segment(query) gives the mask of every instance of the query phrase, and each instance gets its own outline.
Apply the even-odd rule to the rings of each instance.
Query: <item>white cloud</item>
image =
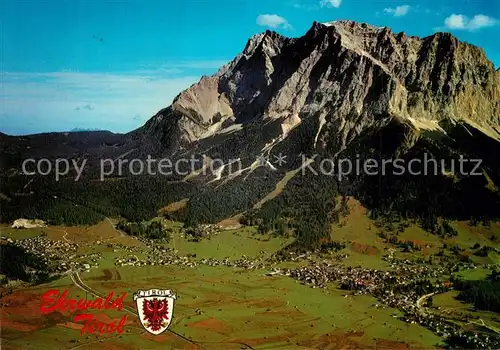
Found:
[[[320,6],[323,7],[330,7],[339,8],[342,2],[342,0],[321,0],[320,2]]]
[[[476,15],[471,19],[464,15],[460,14],[453,14],[445,19],[445,28],[455,30],[461,30],[474,31],[482,28],[489,27],[499,24],[497,20],[491,17],[484,15],[480,14]]]
[[[138,127],[147,119],[152,116],[159,110],[169,105],[177,94],[199,80],[199,75],[172,76],[159,69],[156,73],[146,74],[137,72],[108,74],[104,73],[56,72],[41,73],[21,72],[2,72],[0,76],[3,87],[0,93],[0,119],[1,131],[13,134],[69,130],[76,127],[105,129],[117,132],[126,132]],[[145,116],[140,119],[133,116]]]
[[[467,16],[461,15],[452,14],[452,15],[448,17],[445,20],[445,26],[451,29],[465,29],[468,21],[466,17]]]
[[[288,30],[292,28],[292,27],[285,18],[275,14],[262,14],[257,17],[256,22],[259,26],[264,26],[269,27],[274,29],[281,28]]]
[[[498,21],[495,19],[485,15],[475,15],[469,23],[468,26],[471,30],[474,30],[479,29],[485,27],[490,27],[498,24]]]
[[[384,12],[392,15],[396,17],[401,17],[407,15],[411,7],[408,5],[402,5],[394,8],[386,8],[385,7]]]
[[[0,72],[0,79],[2,86],[0,93],[0,131],[13,134],[69,130],[75,127],[104,129],[119,132],[126,132],[138,127],[159,110],[170,105],[176,95],[200,79],[201,75],[212,74],[229,60],[197,60],[199,61],[157,62],[149,62],[138,67],[125,66],[112,73],[98,73],[67,71],[38,73],[30,72]]]

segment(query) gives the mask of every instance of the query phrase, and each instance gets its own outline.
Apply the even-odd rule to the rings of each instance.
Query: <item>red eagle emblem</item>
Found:
[[[177,297],[171,290],[149,289],[151,290],[139,290],[135,293],[133,298],[136,303],[139,319],[141,323],[148,332],[154,335],[158,335],[165,331],[169,326],[173,318],[174,304]]]
[[[168,326],[169,321],[168,312],[169,310],[168,305],[168,301],[165,299],[161,299],[155,298],[150,300],[146,299],[143,300],[143,304],[142,306],[145,320],[144,325],[147,328],[151,328],[152,331],[158,331],[164,327]]]

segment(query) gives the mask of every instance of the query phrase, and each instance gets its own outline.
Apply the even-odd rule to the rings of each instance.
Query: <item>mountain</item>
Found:
[[[320,148],[331,147],[339,151],[343,149],[364,130],[376,124],[396,119],[413,129],[425,132],[445,132],[443,126],[446,122],[469,125],[496,140],[500,140],[500,74],[479,48],[461,42],[448,33],[438,33],[425,38],[410,37],[403,33],[394,33],[387,27],[381,28],[349,21],[340,21],[323,24],[315,23],[303,37],[291,39],[270,31],[252,37],[241,54],[211,77],[203,77],[200,82],[178,95],[171,106],[161,111],[148,122],[140,131],[163,141],[168,147],[177,148],[187,147],[191,143],[234,129],[240,124],[252,121],[277,124],[277,140],[285,139],[292,129],[313,123],[316,129],[313,146]]]
[[[460,41],[448,33],[439,33],[423,38],[413,37],[384,28],[348,21],[316,23],[301,38],[288,38],[268,30],[249,39],[242,53],[212,76],[206,76],[176,97],[171,105],[161,110],[140,128],[124,135],[105,133],[47,134],[15,138],[2,135],[2,160],[11,168],[3,172],[2,196],[10,199],[3,219],[12,219],[22,208],[23,217],[46,219],[43,215],[68,223],[66,205],[77,205],[85,218],[78,217],[78,223],[95,220],[95,213],[109,216],[121,215],[134,221],[156,215],[157,210],[174,202],[184,202],[182,209],[168,214],[191,225],[216,222],[237,215],[244,221],[260,224],[263,230],[273,230],[286,224],[295,227],[301,243],[313,244],[326,235],[330,223],[345,213],[344,197],[350,195],[362,201],[374,216],[414,218],[430,231],[436,231],[438,217],[489,221],[500,217],[500,162],[497,155],[500,150],[500,75],[481,49]],[[30,195],[16,196],[27,181],[18,173],[20,160],[34,154],[39,157],[48,154],[54,158],[61,154],[89,158],[92,166],[81,181],[52,182],[45,177],[34,180],[45,189]],[[114,161],[148,157],[167,157],[174,162],[182,158],[198,160],[193,170],[185,161],[176,173],[163,176],[133,176],[129,173],[108,175],[110,181],[97,181],[99,160],[106,156]],[[338,177],[338,168],[326,175],[323,167],[347,160],[354,162],[400,160],[408,164],[415,159],[422,161],[436,160],[432,174],[394,173],[398,166],[389,161],[385,173],[352,172]],[[458,173],[454,165],[464,159],[469,160]],[[44,200],[49,194],[60,198],[55,203]],[[234,172],[230,165],[237,161],[241,167]],[[287,160],[277,166],[276,156]],[[35,152],[30,145],[42,145]],[[83,135],[93,136],[81,143]],[[56,208],[47,213],[48,205]]]
[[[70,130],[68,131],[71,132],[81,132],[98,131],[105,131],[97,128],[74,128]]]

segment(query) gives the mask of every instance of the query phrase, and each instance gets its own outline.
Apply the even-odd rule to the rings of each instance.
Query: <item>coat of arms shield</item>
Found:
[[[176,300],[176,295],[170,290],[151,289],[144,291],[140,290],[135,293],[133,297],[136,302],[139,319],[144,328],[149,332],[155,335],[160,334],[166,330],[170,324],[172,320],[175,298]]]

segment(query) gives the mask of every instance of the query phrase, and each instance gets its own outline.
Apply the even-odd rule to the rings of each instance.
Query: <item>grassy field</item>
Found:
[[[47,234],[47,228],[41,228],[25,229],[19,230],[21,229],[14,229],[6,225],[1,225],[0,228],[0,235],[3,236],[10,238],[14,240],[19,240],[38,236]]]
[[[139,289],[160,288],[176,290],[178,297],[175,307],[174,319],[170,329],[209,349],[241,348],[237,343],[245,343],[255,348],[267,349],[274,348],[316,348],[320,349],[346,347],[360,348],[389,345],[420,347],[434,347],[442,341],[432,333],[420,326],[406,324],[393,317],[398,310],[374,307],[376,300],[368,296],[346,296],[346,292],[332,288],[325,290],[312,289],[284,276],[266,277],[263,270],[246,270],[201,266],[195,269],[175,267],[150,267],[112,267],[112,273],[104,274],[102,270],[82,274],[82,279],[91,287],[102,292],[116,291],[128,293],[127,304],[133,307],[132,294]],[[85,293],[75,288],[67,277],[51,284],[24,291],[16,292],[10,299],[17,301],[17,307],[9,306],[7,329],[12,329],[3,334],[5,348],[42,349],[38,344],[51,344],[45,348],[70,348],[76,346],[81,349],[94,349],[96,339],[105,348],[143,349],[164,348],[177,344],[175,348],[183,348],[189,344],[169,334],[156,337],[145,335],[137,319],[130,315],[126,334],[119,336],[80,336],[81,325],[73,323],[71,315],[59,315],[57,320],[48,321],[38,313],[40,296],[45,290],[53,288],[63,289],[69,288],[73,297],[84,297]],[[106,311],[98,316],[104,320],[119,320],[122,315],[116,311]],[[26,314],[15,313],[25,307],[29,307],[29,320]]]
[[[345,297],[346,293],[332,288],[327,291],[312,289],[284,276],[266,277],[263,270],[254,271],[234,269],[228,273],[227,268],[202,266],[196,269],[188,269],[156,267],[143,269],[139,268],[117,269],[123,281],[133,280],[135,284],[133,288],[149,288],[154,287],[175,289],[179,296],[176,306],[176,319],[172,329],[194,339],[206,341],[242,340],[253,346],[261,343],[275,346],[287,344],[304,345],[315,340],[317,336],[328,333],[333,335],[351,332],[358,334],[350,341],[361,344],[372,344],[374,339],[386,338],[415,345],[435,346],[440,340],[427,330],[417,326],[408,333],[408,325],[397,320],[391,316],[396,310],[375,308],[376,300],[368,296],[352,297]],[[208,329],[194,326],[199,323],[208,321],[215,324]],[[120,281],[111,281],[113,288]],[[99,286],[109,288],[105,282]],[[197,315],[196,309],[202,314]]]
[[[462,271],[459,272],[455,274],[455,276],[460,277],[466,280],[481,280],[486,278],[492,271],[489,269],[485,269],[479,268],[477,269],[470,269]]]
[[[191,242],[183,238],[179,238],[179,232],[174,231],[171,241],[168,246],[177,250],[179,255],[185,255],[189,253],[198,255],[197,258],[208,258],[223,259],[227,257],[233,259],[243,257],[241,256],[255,257],[259,255],[262,250],[265,257],[269,256],[293,241],[292,239],[286,240],[265,235],[256,234],[256,227],[246,227],[238,230],[233,230],[223,231],[213,236],[209,239],[203,240],[199,242]]]
[[[144,252],[131,252],[108,245],[114,243],[141,247],[142,243],[132,237],[124,236],[114,229],[109,219],[91,227],[51,227],[29,230],[15,230],[1,226],[1,234],[17,240],[42,234],[53,240],[63,239],[80,244],[78,253],[100,253],[99,267],[80,274],[85,284],[100,292],[127,293],[126,304],[136,309],[131,295],[139,289],[172,289],[178,294],[173,321],[169,329],[191,340],[195,345],[168,331],[156,337],[146,332],[135,315],[129,313],[125,334],[80,336],[82,324],[73,322],[73,314],[67,313],[42,316],[39,311],[42,293],[50,289],[69,290],[71,297],[84,298],[87,293],[77,288],[68,276],[47,284],[18,290],[2,298],[2,349],[195,349],[240,349],[243,342],[255,349],[327,349],[350,348],[431,348],[443,345],[443,339],[419,325],[405,323],[396,318],[402,314],[397,310],[380,306],[372,296],[355,296],[332,285],[325,289],[312,289],[287,276],[266,276],[267,270],[250,270],[221,266],[214,267],[199,265],[195,268],[176,266],[115,266],[115,259],[133,254],[142,259],[147,257]],[[366,212],[356,201],[350,201],[350,214],[341,225],[333,225],[332,240],[346,244],[346,248],[332,255],[345,254],[342,264],[383,270],[392,268],[381,257],[395,250],[397,256],[409,259],[434,254],[442,248],[443,243],[456,244],[468,251],[475,243],[497,247],[498,225],[471,227],[461,221],[452,223],[460,235],[447,240],[427,233],[415,225],[411,225],[398,235],[399,239],[413,241],[425,248],[421,252],[403,253],[378,235],[382,229],[366,216]],[[245,227],[235,230],[223,231],[199,242],[191,242],[182,236],[180,223],[167,222],[173,232],[172,239],[166,246],[175,249],[179,255],[196,254],[196,258],[237,259],[244,257],[269,257],[293,240],[257,234],[255,227]],[[456,291],[434,296],[432,309],[436,312],[449,314],[450,319],[466,311],[475,320],[482,319],[489,324],[498,326],[496,315],[477,311],[455,299]],[[485,269],[472,269],[458,273],[465,279],[482,279],[491,272]],[[95,316],[104,321],[119,321],[124,311],[96,311]],[[304,263],[288,262],[280,265],[292,268]],[[488,256],[484,261],[491,261],[496,257]]]
[[[70,227],[62,226],[51,226],[28,229],[14,229],[6,225],[0,225],[0,235],[12,238],[13,240],[29,238],[43,235],[52,240],[66,240],[69,242],[80,244],[81,243],[109,242],[118,243],[129,245],[138,245],[137,241],[133,240],[129,237],[123,237],[113,226],[111,220],[105,220],[93,226],[74,226]]]

